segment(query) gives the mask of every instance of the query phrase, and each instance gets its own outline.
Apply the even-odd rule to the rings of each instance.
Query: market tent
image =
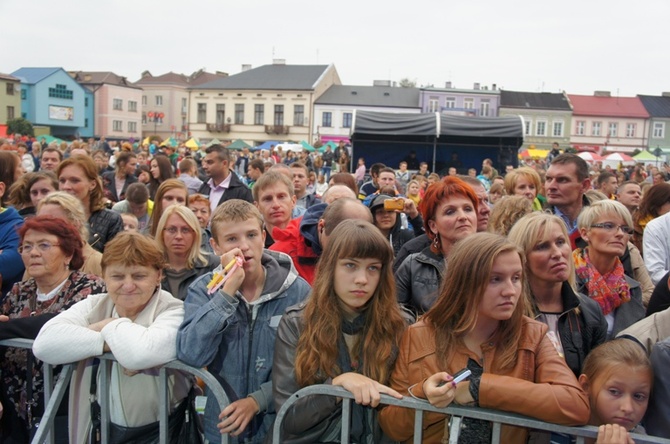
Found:
[[[151,141],[149,136],[147,137],[142,141],[142,145],[148,145],[152,142]]]
[[[584,151],[577,154],[577,155],[586,161],[591,163],[603,160],[602,156],[599,155],[595,153],[587,151]]]
[[[335,142],[331,141],[328,141],[328,142],[321,146],[318,150],[321,154],[322,153],[326,151],[326,147],[329,146],[331,147],[331,151],[334,151],[338,146]]]
[[[220,142],[217,138],[213,138],[207,145],[208,147],[213,145],[220,144],[221,144],[221,140]]]
[[[167,139],[160,143],[160,146],[167,146],[176,147],[178,146],[178,142],[175,138],[171,137]]]
[[[526,158],[542,159],[546,157],[549,152],[548,150],[534,149],[526,149],[519,154],[519,158]]]
[[[443,172],[451,163],[452,156],[456,155],[460,164],[459,173],[466,173],[468,167],[474,167],[479,169],[483,159],[492,158],[495,167],[499,170],[507,165],[518,166],[518,148],[523,144],[523,131],[522,120],[517,117],[484,118],[443,115],[439,113],[387,113],[364,111],[355,111],[352,126],[353,160],[363,156],[368,165],[379,161],[394,168],[413,151],[419,161],[427,161],[432,171]]]
[[[227,147],[228,149],[237,150],[241,150],[245,148],[249,148],[248,149],[252,148],[251,145],[247,144],[247,143],[240,139],[237,139],[229,145]]]
[[[657,157],[652,153],[646,150],[643,150],[632,158],[637,162],[640,162],[646,164],[652,164],[661,163],[665,162],[665,159],[661,157]]]
[[[267,141],[253,148],[253,150],[269,150],[271,146],[275,146],[281,143],[280,141]]]
[[[194,150],[198,149],[201,145],[201,144],[198,140],[194,138],[190,138],[189,140],[185,142],[185,146],[193,150]]]
[[[315,148],[311,145],[305,141],[301,141],[300,144],[305,149],[310,152],[314,152],[315,150]]]

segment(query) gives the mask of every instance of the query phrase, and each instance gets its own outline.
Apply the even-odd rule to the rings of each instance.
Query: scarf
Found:
[[[604,315],[607,315],[624,303],[630,301],[631,297],[630,287],[625,279],[623,265],[617,256],[614,269],[602,276],[592,264],[589,257],[587,248],[582,249],[578,248],[573,251],[573,258],[577,275],[586,285],[588,296],[599,304]]]

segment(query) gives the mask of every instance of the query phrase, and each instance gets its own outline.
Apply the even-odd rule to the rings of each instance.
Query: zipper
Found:
[[[256,306],[251,306],[247,305],[247,317],[249,328],[249,333],[248,348],[247,359],[246,373],[247,375],[246,390],[247,396],[250,392],[250,372],[252,355],[253,341],[253,333],[255,325],[256,317]]]

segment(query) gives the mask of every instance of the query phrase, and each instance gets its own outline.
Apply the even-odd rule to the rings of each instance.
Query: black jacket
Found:
[[[115,203],[125,199],[125,194],[127,189],[129,185],[138,181],[138,180],[135,176],[131,174],[126,176],[125,182],[122,189],[120,197],[117,193],[116,186],[116,173],[113,171],[107,172],[102,175],[104,195]]]
[[[106,209],[102,209],[93,213],[89,219],[89,238],[88,242],[96,251],[104,252],[104,247],[106,243],[114,238],[119,232],[123,231],[123,221],[119,213]]]
[[[578,379],[585,359],[591,350],[605,341],[607,332],[607,323],[597,302],[583,295],[575,293],[568,283],[564,282],[561,289],[561,294],[563,309],[558,321],[558,332],[565,356],[566,363]],[[534,306],[536,321],[540,314],[538,308]]]
[[[238,177],[233,171],[228,171],[232,176],[228,187],[223,194],[217,205],[218,206],[224,202],[231,199],[240,199],[252,203],[254,202],[251,191]],[[198,191],[198,193],[206,196],[210,196],[211,189],[207,182],[204,182]]]
[[[414,313],[421,315],[433,306],[437,298],[446,267],[446,262],[442,256],[434,254],[427,246],[423,251],[409,255],[394,274],[396,283],[397,297],[400,304]]]

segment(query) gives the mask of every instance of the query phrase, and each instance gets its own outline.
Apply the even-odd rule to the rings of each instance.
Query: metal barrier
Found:
[[[53,366],[43,362],[45,410],[36,433],[31,444],[42,444],[46,442],[53,444],[53,437],[51,433],[57,411],[65,393],[77,363],[63,365],[55,387],[53,385]],[[160,424],[160,443],[168,443],[168,383],[167,369],[173,369],[192,374],[202,379],[216,399],[221,409],[229,404],[229,400],[225,392],[215,377],[206,370],[192,367],[176,360],[159,367],[159,380],[161,385],[159,418]],[[100,396],[102,440],[103,444],[108,442],[109,432],[110,412],[109,407],[108,368],[105,364],[99,367],[100,378],[102,382],[99,387]],[[10,339],[0,341],[0,346],[24,348],[31,354],[33,341],[26,339]],[[114,357],[110,352],[96,357],[102,361],[115,361]],[[221,436],[221,444],[228,444],[229,438],[227,434]]]
[[[571,427],[549,423],[516,414],[480,408],[459,406],[453,404],[446,408],[437,408],[424,401],[408,397],[400,399],[381,394],[381,404],[403,407],[415,410],[414,436],[413,443],[422,443],[423,433],[422,425],[424,412],[431,412],[440,413],[451,416],[449,436],[449,444],[457,444],[462,418],[473,418],[493,422],[492,444],[500,444],[501,428],[503,424],[544,431],[560,433],[574,436],[577,444],[584,444],[586,438],[597,438],[598,428],[593,426]],[[287,413],[293,404],[303,397],[317,395],[324,395],[342,398],[342,421],[340,442],[344,444],[349,443],[349,439],[351,416],[351,403],[354,398],[352,394],[342,387],[329,385],[314,385],[302,389],[292,395],[277,413],[273,431],[273,444],[281,444],[282,424]],[[636,444],[670,444],[670,439],[660,438],[637,434],[630,434]]]

